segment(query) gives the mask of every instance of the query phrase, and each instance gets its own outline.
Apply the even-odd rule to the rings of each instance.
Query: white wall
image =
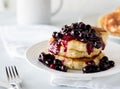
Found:
[[[94,13],[99,12],[99,13],[104,12],[109,10],[114,9],[119,6],[120,6],[120,0],[64,0],[64,4],[61,12],[67,12],[68,13],[69,11],[69,14],[72,10],[72,13],[83,13],[92,14],[90,13],[94,11]],[[57,4],[56,3],[60,0],[52,0],[53,2],[54,7],[56,7]]]
[[[63,6],[60,12],[52,18],[53,24],[59,24],[59,22],[62,23],[60,22],[64,23],[62,25],[66,23],[66,24],[69,23],[77,21],[81,18],[89,16],[94,16],[95,14],[102,15],[105,13],[109,12],[113,10],[117,7],[120,6],[120,0],[64,0]],[[18,0],[5,0],[8,1],[9,5],[8,7],[10,8],[7,10],[14,11],[14,13],[16,9],[15,6],[15,2]],[[59,5],[59,1],[61,0],[51,0],[52,2],[52,11],[54,11],[57,7]]]
[[[109,10],[107,9],[112,9],[113,7],[113,9],[118,6],[120,6],[120,0],[64,0],[64,4],[62,9],[61,12],[71,12],[72,11],[74,13],[79,13],[77,12],[82,13],[82,12],[86,13],[90,13],[90,11],[94,10],[94,12],[99,12],[97,11],[102,12]],[[11,4],[7,7],[11,8],[9,10],[15,11],[15,2],[18,0],[0,0],[1,1],[8,1],[8,3]],[[57,9],[55,8],[57,7],[60,0],[50,0],[52,1],[52,5],[53,9]],[[84,8],[84,12],[83,10]]]
[[[93,16],[97,14],[98,15],[103,15],[105,13],[110,12],[116,8],[116,7],[120,6],[120,0],[64,0],[64,4],[61,11],[55,16],[54,15],[53,20],[56,19],[54,23],[55,25],[55,23],[64,22],[62,25],[66,23],[66,24],[69,23],[77,21],[82,18],[84,17]],[[58,4],[58,1],[60,0],[52,0],[53,4],[53,8],[55,9]],[[63,17],[58,19],[57,19],[58,17]]]

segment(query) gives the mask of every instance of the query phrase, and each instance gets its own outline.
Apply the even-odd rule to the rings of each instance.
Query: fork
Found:
[[[17,70],[16,66],[7,66],[5,67],[7,78],[9,83],[12,87],[14,89],[21,89],[21,83],[22,81]]]

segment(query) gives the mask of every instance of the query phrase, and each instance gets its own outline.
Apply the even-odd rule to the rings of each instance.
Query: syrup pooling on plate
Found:
[[[68,26],[69,25],[66,25],[62,28],[60,32],[53,32],[52,36],[54,39],[54,41],[50,42],[50,45],[48,50],[55,55],[57,55],[59,53],[61,45],[62,46],[64,46],[65,50],[64,48],[65,53],[67,50],[67,46],[69,41],[74,40],[80,41],[81,42],[86,43],[87,54],[88,52],[89,56],[93,51],[93,49],[94,47],[98,49],[100,48],[104,49],[105,45],[102,39],[91,26],[87,24],[87,25],[82,22],[78,22],[80,23],[72,23],[72,24]]]

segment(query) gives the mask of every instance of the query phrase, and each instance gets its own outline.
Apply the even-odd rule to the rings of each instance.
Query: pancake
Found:
[[[67,47],[66,46],[67,50],[76,50],[76,51],[85,52],[87,51],[86,46],[88,44],[85,43],[77,40],[71,40],[67,43]],[[95,29],[98,35],[100,35],[101,37],[105,46],[107,40],[108,34],[106,31],[100,28],[97,28],[97,27],[91,27]],[[97,48],[93,48],[94,51],[97,51],[99,53],[101,51],[102,48],[97,49]],[[49,44],[52,43],[55,40],[53,37],[52,38],[50,38],[50,40],[49,40]],[[62,45],[63,46],[63,45]],[[99,51],[99,52],[98,51]]]
[[[109,34],[117,36],[120,36],[120,7],[118,8],[114,11],[110,13],[104,15],[99,18],[98,22],[98,26],[104,28]]]
[[[96,65],[98,65],[100,61],[100,60],[104,55],[105,57],[104,53],[100,52],[102,53],[99,53],[99,55],[89,58],[86,57],[77,59],[70,58],[62,56],[56,55],[56,58],[64,62],[62,63],[69,68],[72,69],[80,70],[87,65],[86,62],[90,61],[94,61]]]
[[[101,48],[99,49],[94,48],[94,51],[90,54],[89,54],[85,51],[80,51],[71,49],[67,49],[66,53],[64,50],[66,49],[62,46],[60,49],[60,50],[58,54],[58,55],[63,56],[69,57],[72,58],[78,58],[87,57],[91,57],[95,56],[99,54],[101,50]]]

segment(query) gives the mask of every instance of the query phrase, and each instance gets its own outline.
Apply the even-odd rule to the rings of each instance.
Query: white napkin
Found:
[[[11,84],[1,81],[0,82],[0,87],[8,89],[13,89],[12,86],[9,85]]]
[[[25,57],[24,55],[26,50],[33,45],[37,43],[42,41],[47,40],[51,37],[53,31],[59,30],[59,28],[53,26],[47,25],[40,25],[28,26],[24,26],[20,25],[22,26],[6,26],[0,27],[1,31],[1,37],[6,50],[9,55],[14,58],[15,57],[23,58]]]
[[[56,75],[52,75],[51,80],[51,84],[57,86],[62,86],[69,87],[80,88],[95,89],[120,89],[120,74],[115,74],[117,75],[108,76],[106,77],[94,78],[91,80],[88,79],[87,81],[87,78],[84,80],[80,78],[81,79],[77,78],[68,78],[61,76]]]

